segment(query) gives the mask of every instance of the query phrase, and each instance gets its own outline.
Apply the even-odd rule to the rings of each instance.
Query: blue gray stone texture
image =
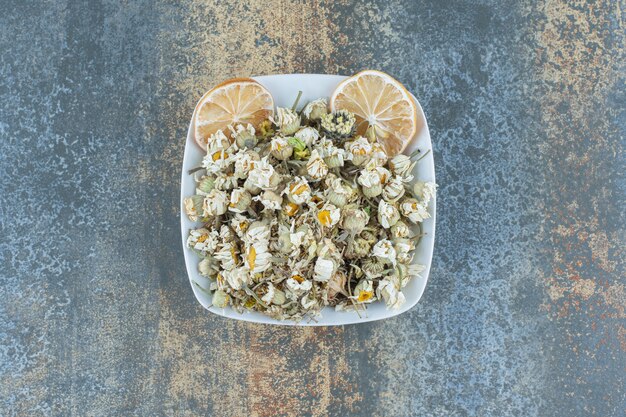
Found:
[[[0,395],[0,416],[326,416],[624,416],[626,406],[625,157],[626,99],[624,2],[613,0],[587,1],[281,1],[135,0],[63,1],[0,0]],[[408,313],[385,321],[334,328],[281,328],[226,320],[204,311],[194,298],[186,276],[179,232],[179,180],[186,128],[196,101],[209,87],[229,77],[297,72],[350,74],[366,67],[393,74],[418,97],[429,120],[440,187],[436,246],[430,280],[422,301]]]

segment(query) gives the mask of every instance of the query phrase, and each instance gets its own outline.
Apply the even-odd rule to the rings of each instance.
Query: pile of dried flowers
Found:
[[[278,108],[273,119],[264,121],[257,131],[250,125],[230,126],[228,132],[219,131],[210,137],[202,166],[195,174],[196,194],[184,200],[186,213],[192,221],[201,221],[202,227],[190,231],[186,244],[202,258],[198,265],[200,274],[209,278],[213,305],[222,308],[230,305],[237,311],[256,310],[276,319],[300,320],[306,316],[315,317],[326,306],[333,306],[338,310],[363,310],[368,303],[383,299],[388,308],[398,308],[406,301],[402,289],[424,266],[412,264],[413,253],[420,236],[420,222],[429,217],[427,206],[435,193],[435,183],[414,182],[411,172],[416,162],[411,156],[399,155],[389,158],[370,130],[365,137],[355,135],[355,117],[347,111],[328,113],[326,99],[318,99],[307,104],[300,114],[292,109]]]

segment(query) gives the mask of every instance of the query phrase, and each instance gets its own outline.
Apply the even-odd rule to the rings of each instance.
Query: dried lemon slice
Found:
[[[364,135],[370,125],[374,130],[378,141],[383,146],[390,157],[401,153],[417,133],[419,125],[417,107],[410,94],[402,84],[386,73],[373,70],[365,70],[345,80],[338,85],[331,97],[330,104],[332,111],[342,109],[347,110],[355,114],[358,134]]]
[[[208,137],[219,130],[227,131],[228,125],[251,123],[257,130],[261,122],[273,115],[274,101],[269,91],[256,81],[250,78],[234,78],[218,85],[203,95],[195,110],[194,125],[195,141],[205,150]]]

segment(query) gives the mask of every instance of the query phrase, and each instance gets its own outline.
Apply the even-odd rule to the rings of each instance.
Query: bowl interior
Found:
[[[278,321],[257,312],[248,312],[241,314],[229,308],[222,309],[211,307],[211,295],[202,287],[208,287],[208,279],[200,275],[197,269],[199,258],[195,253],[186,247],[186,240],[190,229],[200,226],[190,221],[184,214],[183,199],[195,193],[195,186],[192,176],[187,174],[188,170],[200,165],[204,153],[195,143],[191,117],[187,136],[183,161],[181,187],[181,231],[186,268],[192,289],[199,303],[213,313],[229,318],[260,323],[287,325],[314,326],[342,325],[383,319],[400,314],[414,306],[422,296],[428,279],[433,251],[435,230],[436,198],[431,202],[428,209],[432,217],[423,222],[422,227],[425,234],[417,248],[413,262],[427,266],[420,277],[412,279],[403,290],[407,301],[399,310],[387,310],[384,303],[376,302],[367,306],[367,312],[336,312],[333,308],[327,307],[322,311],[322,316],[315,321],[306,319],[298,323],[290,321]],[[285,74],[253,77],[270,91],[275,101],[275,106],[290,107],[295,99],[298,91],[302,91],[299,109],[309,101],[322,97],[329,97],[339,82],[346,76],[317,74]],[[417,104],[422,127],[404,153],[408,154],[419,148],[423,152],[432,149],[428,126],[422,108],[414,97]],[[424,181],[435,181],[434,161],[432,151],[418,163],[413,172],[415,178]]]

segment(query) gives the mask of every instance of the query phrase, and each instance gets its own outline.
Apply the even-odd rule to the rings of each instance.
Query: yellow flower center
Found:
[[[370,300],[373,296],[374,295],[373,291],[360,291],[360,292],[357,299],[358,302],[364,302]]]
[[[318,219],[320,223],[324,226],[330,226],[332,219],[331,221],[330,211],[328,210],[321,210],[318,214]]]
[[[300,195],[304,192],[309,188],[308,185],[304,184],[291,184],[290,187],[290,192],[295,195]]]
[[[212,156],[213,161],[215,162],[219,160],[220,159],[224,159],[228,157],[228,155],[227,153],[222,151],[217,151],[219,152],[215,152]]]
[[[239,223],[239,227],[243,233],[244,232],[247,230],[247,229],[249,225],[247,222],[241,222]]]
[[[256,251],[254,247],[255,246],[252,246],[249,251],[248,258],[249,269],[253,270],[255,266],[256,255]]]
[[[285,214],[290,217],[293,217],[297,212],[299,208],[300,207],[296,204],[290,202],[288,203],[287,203],[284,209]]]
[[[202,235],[196,240],[200,243],[201,243],[207,240],[208,236],[209,235]]]
[[[256,300],[253,298],[251,297],[245,302],[244,307],[248,309],[252,308],[256,304]]]
[[[304,278],[302,276],[298,275],[293,275],[292,278],[299,283],[300,283],[304,282]]]

